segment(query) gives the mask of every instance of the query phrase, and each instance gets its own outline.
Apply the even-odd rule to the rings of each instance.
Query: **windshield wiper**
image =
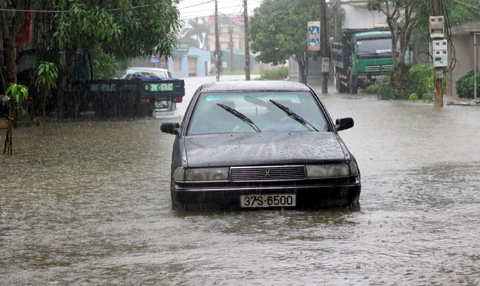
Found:
[[[243,121],[249,125],[257,132],[261,132],[261,131],[255,123],[249,118],[243,114],[232,108],[226,105],[219,103],[216,104],[221,107],[227,111]]]
[[[276,106],[283,111],[291,118],[297,121],[308,128],[309,128],[309,125],[314,130],[318,132],[319,130],[316,128],[310,123],[302,117],[283,105],[275,101],[270,99],[270,103],[271,102]]]

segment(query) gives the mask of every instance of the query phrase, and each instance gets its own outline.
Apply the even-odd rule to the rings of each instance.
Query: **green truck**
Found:
[[[64,112],[66,117],[80,117],[82,113],[93,112],[99,117],[140,116],[152,115],[160,102],[163,111],[175,109],[176,103],[181,103],[185,92],[184,80],[171,78],[146,78],[94,80],[89,51],[85,49],[79,49],[76,53],[73,73],[67,84],[64,96]],[[40,50],[32,49],[21,52],[18,59],[18,81],[29,88],[34,95],[35,91],[34,81],[35,77],[35,71],[41,59]],[[57,103],[51,102],[50,110],[54,108]],[[51,101],[56,101],[55,95]]]
[[[392,39],[390,30],[382,28],[374,28],[370,29],[344,29],[342,35],[340,42],[336,42],[332,43],[332,63],[335,68],[335,72],[336,88],[338,92],[347,92],[352,94],[356,94],[358,89],[363,87],[366,79],[373,81],[389,71],[393,68],[392,53]]]
[[[66,101],[70,111],[74,107],[77,113],[88,111],[94,111],[97,117],[139,116],[145,116],[152,115],[159,103],[168,110],[173,110],[177,103],[182,102],[182,99],[185,94],[184,80],[176,79],[151,80],[129,79],[93,80],[72,80],[70,83],[66,92]]]

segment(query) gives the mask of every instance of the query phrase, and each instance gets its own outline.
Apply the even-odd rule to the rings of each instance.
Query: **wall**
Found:
[[[150,58],[142,59],[143,58],[138,58],[134,59],[134,63],[133,66],[136,67],[153,67],[166,69],[167,67],[167,63],[165,59],[163,58],[154,57],[152,58],[157,59],[160,61],[157,63],[152,63],[150,60]]]
[[[342,6],[345,10],[345,19],[342,23],[342,28],[373,28],[375,24],[385,24],[386,16],[382,12],[368,11],[365,6],[365,3],[356,3],[360,1],[350,1],[355,3],[348,4],[347,2],[342,2]]]
[[[179,78],[191,76],[207,76],[209,71],[208,69],[210,66],[209,64],[211,60],[211,52],[197,48],[189,48],[189,53],[174,53],[174,57],[178,57],[181,58],[181,71],[174,71],[173,64],[173,59],[169,58],[167,62],[168,64],[168,69],[172,74],[173,77],[179,77]],[[192,73],[189,74],[189,58],[196,58],[196,68],[194,74]],[[205,66],[207,62],[207,71]]]
[[[450,47],[449,54],[449,63],[454,55],[456,59],[455,68],[453,71],[447,73],[447,94],[454,96],[457,96],[456,89],[456,81],[467,72],[475,68],[473,38],[473,33],[480,33],[480,25],[476,24],[477,25],[464,25],[452,28],[451,30],[452,38],[452,43],[455,48],[455,56]],[[480,42],[480,35],[477,35],[477,42],[477,73],[480,73],[479,63],[480,59],[480,48],[478,45]],[[476,82],[479,86],[480,83]]]

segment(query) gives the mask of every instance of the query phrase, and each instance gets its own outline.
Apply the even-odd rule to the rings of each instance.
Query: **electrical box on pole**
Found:
[[[447,67],[448,65],[448,57],[447,40],[435,40],[433,41],[432,42],[432,48],[433,52],[432,56],[433,58],[433,66],[434,68],[441,67]]]
[[[429,32],[432,39],[443,38],[444,38],[445,33],[444,16],[430,16],[429,19]]]
[[[330,61],[328,57],[324,57],[326,58],[322,58],[322,73],[328,73],[330,69]]]

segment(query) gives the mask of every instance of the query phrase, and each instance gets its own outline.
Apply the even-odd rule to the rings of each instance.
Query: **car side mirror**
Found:
[[[336,126],[337,131],[345,130],[353,127],[354,125],[354,120],[351,118],[338,118],[340,119],[336,119],[336,123],[335,128]]]
[[[178,135],[179,133],[180,124],[177,122],[162,122],[160,129],[162,132],[171,134]]]

